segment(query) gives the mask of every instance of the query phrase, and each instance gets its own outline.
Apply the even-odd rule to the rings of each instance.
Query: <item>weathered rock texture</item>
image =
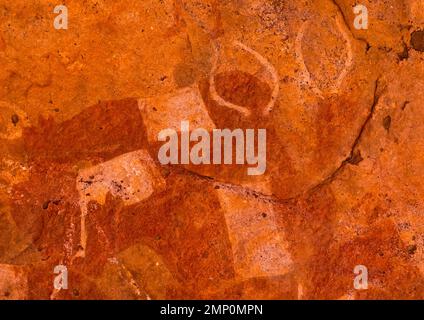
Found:
[[[63,1],[69,11],[68,30],[55,30],[53,8],[60,3],[44,0],[0,0],[0,298],[9,299],[398,299],[422,299],[424,295],[424,0],[362,0],[369,13],[368,30],[355,30],[354,0],[285,1],[269,0],[223,0]],[[157,133],[164,128],[177,128],[182,120],[188,120],[193,128],[267,128],[267,172],[261,176],[248,176],[244,165],[159,165]],[[68,267],[68,289],[57,291],[53,286],[55,265]],[[368,290],[356,290],[353,284],[357,264],[368,268]]]

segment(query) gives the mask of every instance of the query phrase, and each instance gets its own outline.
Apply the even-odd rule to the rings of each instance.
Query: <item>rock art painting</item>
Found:
[[[359,8],[354,0],[287,1],[259,0],[65,1],[61,3],[48,0],[0,0],[0,299],[131,299],[144,300],[169,299],[424,299],[424,0],[363,0]]]

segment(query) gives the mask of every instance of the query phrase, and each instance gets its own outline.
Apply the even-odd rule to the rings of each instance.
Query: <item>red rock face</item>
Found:
[[[424,59],[421,40],[424,21],[421,1],[366,2],[370,19],[366,31],[354,28],[356,1],[306,1],[301,4],[284,1],[162,1],[121,1],[114,4],[98,1],[93,6],[70,2],[69,28],[61,31],[53,28],[53,7],[44,0],[37,5],[18,0],[3,6],[0,12],[5,19],[0,22],[0,59],[5,67],[0,72],[0,295],[1,299],[423,299],[424,293],[423,147],[424,127],[423,99]],[[247,175],[249,164],[162,164],[158,153],[165,143],[157,138],[162,130],[173,129],[180,142],[186,133],[180,128],[183,121],[190,122],[189,134],[200,128],[212,136],[215,129],[266,129],[266,172],[261,175]]]

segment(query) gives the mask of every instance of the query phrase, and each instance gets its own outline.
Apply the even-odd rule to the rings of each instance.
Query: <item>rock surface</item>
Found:
[[[0,7],[0,193],[0,299],[424,299],[424,77],[424,0],[363,0],[369,14],[368,30],[357,30],[354,25],[356,0],[287,1],[259,0],[66,1],[69,17],[68,30],[57,30],[53,27],[55,4],[48,0],[30,1],[4,1]],[[157,133],[166,128],[177,129],[182,120],[190,121],[192,128],[267,129],[267,169],[264,175],[247,176],[246,165],[161,165],[158,159]],[[54,288],[55,267],[61,265],[68,269],[68,288]],[[356,266],[364,266],[368,271],[368,288],[355,288]]]

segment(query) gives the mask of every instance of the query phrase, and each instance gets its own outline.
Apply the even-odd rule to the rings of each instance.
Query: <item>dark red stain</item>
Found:
[[[41,160],[59,162],[76,162],[82,160],[92,160],[96,162],[106,161],[121,154],[147,147],[146,131],[138,108],[136,99],[126,99],[117,101],[103,102],[88,108],[69,120],[58,124],[52,119],[47,119],[40,118],[38,126],[25,130],[23,136],[27,153],[31,160]]]

